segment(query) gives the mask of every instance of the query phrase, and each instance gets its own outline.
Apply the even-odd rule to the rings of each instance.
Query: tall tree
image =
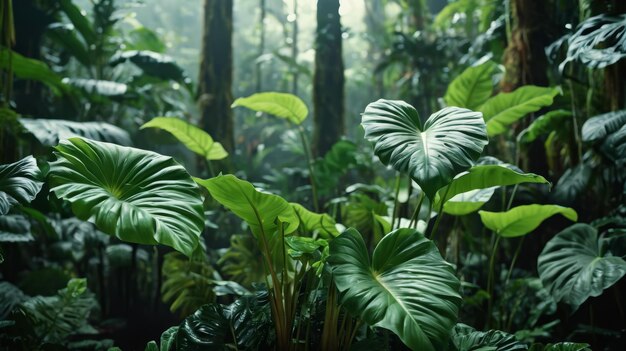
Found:
[[[233,0],[205,0],[204,7],[204,23],[200,71],[198,82],[199,89],[198,94],[201,113],[201,125],[213,138],[221,143],[228,152],[234,151],[234,130],[231,106],[233,100],[232,93],[232,70],[233,66],[232,43],[232,28]]]
[[[344,68],[342,56],[342,34],[339,11],[339,0],[317,0],[317,20],[315,64],[313,93],[314,115],[313,153],[317,156],[323,156],[344,133]]]

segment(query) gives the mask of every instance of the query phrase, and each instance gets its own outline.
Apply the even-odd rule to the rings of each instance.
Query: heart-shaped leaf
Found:
[[[260,192],[250,183],[240,179],[232,175],[222,175],[205,180],[195,178],[197,183],[205,187],[214,199],[246,222],[257,237],[262,234],[268,237],[274,233],[278,227],[277,220],[285,224],[284,229],[285,234],[294,232],[299,227],[299,220],[294,209],[288,202],[278,195]]]
[[[471,109],[475,110],[488,100],[492,93],[493,89],[493,81],[492,77],[496,66],[495,62],[488,61],[480,65],[468,68],[450,83],[446,92],[444,99],[447,105]]]
[[[305,103],[298,97],[292,94],[273,92],[256,93],[248,97],[240,98],[236,99],[232,105],[232,107],[242,106],[255,111],[262,112],[287,120],[292,123],[297,125],[302,123],[306,118],[308,114],[308,109]]]
[[[537,111],[543,107],[552,105],[554,97],[559,94],[559,89],[534,86],[523,86],[510,93],[501,93],[490,99],[479,109],[482,113],[487,124],[487,131],[489,136],[495,136],[510,130],[509,126],[523,117],[528,114]]]
[[[203,130],[181,119],[173,117],[157,117],[142,125],[140,129],[149,128],[158,128],[166,131],[170,133],[186,146],[190,150],[203,157],[208,160],[219,160],[227,157],[228,153],[219,142],[214,141],[210,135]]]
[[[31,155],[12,164],[0,165],[0,215],[7,214],[10,208],[18,204],[28,204],[34,199],[41,189],[43,184],[39,179],[39,170],[35,159]]]
[[[541,279],[544,285],[557,302],[562,301],[572,306],[575,311],[587,298],[601,295],[603,291],[613,285],[626,274],[626,261],[620,257],[618,252],[613,252],[621,248],[612,246],[609,238],[598,237],[598,231],[593,227],[583,223],[572,225],[559,233],[548,242],[539,256],[537,268]]]
[[[486,227],[502,237],[517,237],[525,235],[537,228],[543,221],[557,214],[561,214],[566,218],[572,221],[576,221],[578,217],[576,211],[568,207],[564,207],[556,205],[543,205],[533,204],[515,207],[505,212],[497,212],[479,211],[480,216],[483,223]]]
[[[333,277],[336,286],[341,293],[341,305],[354,316],[358,316],[369,325],[388,329],[395,333],[409,347],[414,350],[444,350],[452,328],[456,322],[461,299],[458,292],[460,285],[452,267],[442,258],[436,246],[422,234],[412,229],[398,229],[385,236],[379,243],[373,253],[371,262],[367,249],[360,233],[353,229],[349,229],[330,242],[330,254],[328,261],[332,269]]]
[[[101,231],[125,241],[143,244],[164,244],[190,256],[198,244],[198,239],[204,227],[204,217],[202,201],[198,188],[184,168],[170,158],[148,151],[80,138],[72,138],[60,143],[56,148],[57,160],[50,165],[50,189],[60,198],[70,202],[75,215],[80,219],[93,221]]]
[[[432,201],[437,190],[445,186],[459,173],[468,169],[480,155],[488,141],[484,122],[480,113],[458,107],[447,107],[432,115],[422,127],[416,109],[403,101],[385,100],[381,99],[368,105],[363,113],[362,124],[365,130],[365,137],[374,144],[374,151],[383,163],[391,166],[398,171],[408,173],[420,186]]]

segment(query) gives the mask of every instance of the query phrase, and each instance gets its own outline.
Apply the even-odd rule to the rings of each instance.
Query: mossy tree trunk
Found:
[[[317,20],[315,64],[313,93],[314,113],[313,152],[315,156],[323,156],[341,137],[344,133],[344,68],[342,56],[342,35],[339,12],[339,0],[318,0],[317,7]]]
[[[216,141],[220,142],[229,153],[234,152],[234,127],[231,106],[233,99],[231,90],[232,82],[233,57],[232,52],[232,28],[233,0],[205,0],[204,7],[204,23],[200,70],[198,82],[198,101],[201,113],[201,127],[211,135]]]

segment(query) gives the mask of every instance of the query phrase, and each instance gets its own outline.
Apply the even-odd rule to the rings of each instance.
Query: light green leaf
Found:
[[[485,125],[480,113],[456,107],[447,107],[431,115],[422,128],[417,111],[410,105],[402,101],[388,100],[381,99],[368,105],[363,113],[362,124],[365,130],[365,138],[374,144],[374,151],[384,165],[389,165],[401,172],[408,173],[419,185],[432,201],[438,189],[445,186],[459,173],[468,169],[480,155],[484,147],[488,142]]]
[[[72,138],[60,143],[56,148],[57,161],[50,164],[50,189],[60,198],[70,202],[75,215],[81,219],[93,221],[100,230],[121,240],[143,244],[164,244],[190,256],[198,244],[198,239],[204,227],[204,217],[202,201],[198,188],[183,167],[170,158],[152,152],[80,138]]]
[[[478,211],[484,225],[489,229],[495,232],[499,235],[507,238],[523,236],[531,232],[535,229],[545,220],[557,214],[559,214],[572,221],[577,221],[578,217],[577,213],[572,208],[555,205],[543,205],[534,204],[530,205],[517,206],[506,212],[498,212]]]
[[[487,125],[487,131],[489,136],[496,136],[509,130],[509,126],[528,114],[537,111],[543,107],[552,105],[554,97],[559,94],[559,88],[548,88],[528,85],[521,87],[510,93],[501,93],[490,99],[478,110],[482,113]]]
[[[484,204],[490,200],[497,187],[491,187],[489,188],[473,190],[459,194],[453,197],[444,204],[443,211],[446,213],[457,216],[467,215],[480,209]]]
[[[296,203],[290,203],[293,207],[300,221],[300,225],[304,232],[310,233],[317,232],[324,237],[334,237],[340,235],[336,228],[334,219],[325,213],[319,214],[310,211],[301,205]]]
[[[531,183],[550,184],[544,177],[531,173],[520,173],[508,167],[504,164],[487,164],[485,165],[478,165],[471,168],[466,172],[459,174],[452,180],[448,186],[439,190],[433,208],[438,209],[442,201],[446,202],[460,194],[479,189],[484,189],[496,186],[506,186],[524,183]]]
[[[616,283],[626,274],[626,261],[613,251],[621,248],[612,246],[609,238],[598,237],[598,231],[590,225],[581,223],[572,225],[559,233],[548,242],[539,256],[537,265],[539,276],[543,283],[555,300],[567,303],[575,310],[590,297],[596,297],[601,295],[603,291]]]
[[[181,119],[173,117],[155,117],[150,121],[142,125],[140,129],[149,128],[158,128],[167,131],[173,135],[190,150],[203,157],[208,160],[219,160],[227,157],[228,153],[219,142],[214,141],[210,135],[203,130]]]
[[[568,110],[554,110],[556,111],[551,111],[539,117],[527,128],[522,131],[518,136],[518,142],[523,143],[529,143],[535,140],[540,136],[551,132],[558,129],[562,129],[564,124],[567,120],[571,120],[572,112]]]
[[[18,204],[28,204],[34,199],[41,189],[43,184],[39,179],[40,172],[35,159],[31,156],[28,156],[12,164],[0,165],[0,215],[6,215],[12,207]]]
[[[488,61],[480,65],[467,68],[464,72],[452,81],[447,90],[444,99],[447,105],[471,109],[476,110],[488,100],[492,93],[493,89],[493,83],[492,78],[496,65],[493,61]]]
[[[351,315],[360,317],[366,324],[391,330],[411,349],[431,351],[445,349],[452,329],[457,319],[461,298],[458,292],[460,285],[452,267],[442,258],[436,246],[422,234],[412,229],[399,229],[390,233],[381,240],[374,251],[371,262],[362,235],[353,229],[349,229],[330,242],[330,255],[327,261],[331,267],[335,284],[341,294],[341,304]]]
[[[274,233],[278,228],[278,221],[285,224],[284,229],[285,235],[294,232],[298,227],[300,223],[297,215],[293,207],[285,200],[279,196],[258,191],[252,184],[246,181],[239,179],[233,175],[222,175],[205,180],[195,178],[196,182],[207,189],[213,198],[246,222],[257,237],[262,234],[268,237]]]
[[[240,98],[236,99],[232,105],[232,107],[242,106],[252,110],[269,114],[287,120],[292,123],[298,125],[302,123],[306,118],[308,114],[308,109],[305,103],[298,97],[294,95],[286,93],[270,92],[256,93],[248,97]]]

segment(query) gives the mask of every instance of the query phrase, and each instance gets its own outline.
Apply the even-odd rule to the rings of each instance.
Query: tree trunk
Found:
[[[201,62],[198,83],[198,100],[201,113],[201,127],[211,135],[216,141],[220,142],[229,153],[234,152],[234,130],[231,106],[233,99],[231,90],[233,61],[232,48],[232,18],[233,0],[205,0],[204,9],[205,16],[204,21],[204,30],[202,42]]]
[[[315,156],[323,156],[341,137],[344,133],[344,69],[342,55],[342,43],[340,17],[338,12],[339,6],[339,0],[318,0],[317,7],[317,22],[314,85],[313,90],[314,115],[313,152]]]

